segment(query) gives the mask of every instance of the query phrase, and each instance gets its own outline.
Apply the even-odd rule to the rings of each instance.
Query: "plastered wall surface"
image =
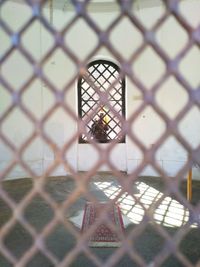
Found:
[[[43,70],[46,76],[58,91],[62,91],[71,79],[77,75],[77,69],[75,64],[59,47],[46,61],[43,66]],[[166,125],[152,107],[147,106],[134,121],[131,129],[138,139],[148,148],[152,147],[165,130]],[[133,74],[150,90],[164,72],[166,67],[164,63],[151,47],[147,46],[143,53],[133,62],[132,69]],[[55,97],[49,89],[47,84],[36,78],[22,96],[22,102],[36,118],[40,118],[46,114],[48,110],[54,106],[59,97]],[[80,18],[71,28],[65,37],[65,44],[79,59],[84,60],[96,46],[98,39],[94,31]],[[157,103],[170,118],[174,119],[178,113],[187,103],[188,95],[179,83],[172,76],[167,78],[155,97]],[[44,131],[61,149],[77,132],[78,126],[71,116],[65,112],[63,108],[57,106],[52,116],[44,123]],[[109,39],[116,51],[127,60],[139,47],[143,41],[141,33],[132,25],[128,19],[124,18],[112,31]],[[155,158],[168,175],[173,176],[178,172],[187,160],[187,152],[175,138],[170,136],[156,153]],[[1,74],[16,92],[23,85],[32,74],[32,67],[18,50],[15,50],[1,66]],[[188,36],[173,17],[169,17],[166,23],[156,32],[156,38],[161,46],[171,58],[175,57],[188,41]],[[20,40],[23,46],[31,53],[35,60],[40,60],[54,44],[54,40],[46,29],[38,22],[34,22]],[[1,125],[1,131],[18,147],[29,137],[35,128],[23,112],[15,108]],[[38,174],[42,174],[55,159],[56,153],[42,138],[36,138],[24,152],[23,158],[34,172]],[[71,167],[75,170],[88,170],[93,164],[88,159],[98,160],[98,154],[85,144],[78,144],[78,137],[71,145],[65,155],[70,168],[59,167],[51,175],[64,175],[70,172]],[[130,173],[139,165],[143,158],[141,151],[128,135],[124,145],[118,145],[119,150],[112,153],[111,160],[121,169]],[[2,7],[1,16],[10,26],[14,32],[19,30],[22,25],[31,17],[31,9],[22,3],[8,1]],[[199,75],[200,59],[199,49],[194,45],[177,67],[192,87],[192,90],[196,90],[200,83]],[[200,144],[200,113],[199,108],[193,107],[179,124],[179,129],[183,136],[194,149]],[[149,4],[145,1],[140,1],[134,8],[134,12],[147,28],[151,28],[163,12],[163,5],[158,1],[153,1]],[[126,76],[126,118],[130,118],[143,102],[142,92]],[[90,7],[89,12],[92,19],[103,29],[107,28],[112,21],[120,14],[116,6],[107,10]],[[182,1],[181,9],[194,28],[199,24],[200,0]],[[73,10],[64,6],[60,8],[55,6],[53,13],[53,26],[60,31],[74,16]],[[65,102],[75,116],[78,116],[77,87],[76,81],[68,90],[65,97]],[[0,171],[4,170],[15,155],[0,140]],[[14,100],[1,84],[0,87],[0,114],[2,114]],[[0,34],[0,56],[2,56],[11,45],[11,41],[15,39],[14,34],[11,40],[1,29]],[[88,61],[96,59],[107,59],[118,63],[112,54],[103,46]],[[5,178],[14,178],[31,176],[17,165]],[[146,175],[158,175],[152,167],[148,166],[141,174]],[[194,176],[197,180],[200,176],[198,170],[194,168]],[[45,16],[49,19],[49,11],[47,7],[43,11]],[[103,165],[102,170],[110,169]]]

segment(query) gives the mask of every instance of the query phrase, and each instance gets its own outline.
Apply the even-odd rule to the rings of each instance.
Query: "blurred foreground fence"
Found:
[[[130,260],[132,266],[163,266],[167,258],[172,254],[178,261],[180,266],[200,266],[200,258],[194,262],[183,253],[179,246],[181,242],[194,226],[199,236],[200,218],[200,204],[195,206],[188,202],[180,189],[180,184],[193,164],[200,165],[200,143],[194,148],[183,136],[178,126],[181,121],[194,106],[198,111],[200,107],[200,91],[199,84],[195,88],[179,70],[179,63],[194,46],[199,52],[200,40],[200,24],[194,27],[180,11],[179,5],[180,1],[175,0],[163,1],[164,12],[152,27],[147,29],[139,18],[134,14],[133,9],[141,1],[121,0],[114,2],[120,12],[106,29],[102,29],[88,13],[89,6],[94,1],[63,1],[63,8],[67,13],[68,8],[74,12],[74,17],[59,31],[54,26],[54,13],[53,6],[62,2],[52,0],[48,2],[36,0],[18,1],[13,2],[29,7],[30,13],[29,19],[23,22],[19,29],[14,32],[13,25],[8,24],[3,16],[4,8],[9,1],[0,0],[0,6],[1,12],[0,29],[8,40],[8,47],[0,55],[1,70],[0,77],[0,90],[9,96],[9,102],[0,114],[0,142],[9,149],[11,156],[10,162],[1,168],[0,173],[1,184],[0,189],[0,198],[4,206],[2,214],[8,209],[11,214],[5,222],[1,223],[0,234],[0,250],[1,258],[6,262],[5,266],[35,266],[33,260],[36,254],[40,253],[48,259],[46,266],[71,266],[75,260],[80,254],[84,254],[90,261],[91,266],[124,266],[119,260],[126,255]],[[98,252],[88,246],[87,240],[100,223],[106,222],[112,230],[116,230],[116,226],[107,220],[106,212],[113,203],[121,203],[123,195],[128,202],[130,195],[133,199],[130,210],[138,205],[143,213],[140,222],[133,227],[130,232],[125,231],[124,235],[119,233],[121,241],[121,246],[110,253],[109,257],[103,259]],[[101,166],[104,162],[108,165],[111,173],[118,183],[118,188],[113,196],[107,202],[107,209],[103,210],[99,219],[86,233],[82,234],[66,216],[71,207],[83,197],[86,201],[99,202],[93,193],[89,190],[90,184]],[[113,120],[114,135],[120,135],[130,139],[141,151],[143,155],[142,161],[130,174],[126,175],[115,166],[109,157],[119,141],[116,137],[103,147],[101,143],[89,138],[88,125],[101,110],[107,114],[108,118]],[[170,136],[174,136],[188,154],[188,161],[180,168],[175,178],[171,179],[157,162],[155,154],[159,148]],[[132,130],[135,121],[148,105],[152,108],[165,124],[165,130],[151,147],[146,147],[142,141]],[[187,96],[187,102],[175,117],[171,118],[156,101],[156,95],[159,91],[161,86],[169,77],[173,77],[184,89]],[[67,44],[64,40],[64,36],[76,23],[81,18],[91,28],[97,39],[96,45],[84,59],[79,58]],[[126,59],[122,55],[110,41],[110,35],[124,17],[143,35],[141,45]],[[139,80],[132,67],[146,47],[150,47],[165,64],[165,71],[149,89],[144,81]],[[44,67],[49,58],[58,48],[75,64],[76,70],[62,90],[58,89],[45,73]],[[147,165],[152,165],[161,178],[165,186],[163,194],[158,197],[154,196],[154,202],[148,206],[141,197],[134,196],[133,185],[139,181],[138,177]],[[58,146],[45,130],[45,123],[53,115],[57,108],[61,108],[78,126],[76,131],[62,147]],[[188,39],[184,46],[172,57],[162,48],[156,37],[156,32],[160,29],[171,16],[187,34]],[[72,167],[65,156],[70,151],[71,145],[78,142],[80,135],[84,137],[97,152],[99,156],[99,161],[86,172],[81,173]],[[188,219],[176,229],[175,235],[170,235],[162,224],[157,222],[155,218],[155,212],[159,207],[162,214],[162,204],[166,197],[171,197],[180,203],[186,211],[185,215]],[[102,46],[106,48],[119,65],[119,75],[115,76],[115,72],[109,70],[111,75],[103,81],[109,83],[106,90],[97,78],[93,79],[87,68],[88,64]],[[29,166],[24,158],[25,151],[37,137],[44,141],[54,152],[54,161],[39,175]],[[46,85],[53,96],[53,104],[40,119],[29,108],[29,104],[22,101],[23,96],[28,92],[35,79]],[[126,119],[125,112],[119,112],[119,100],[110,104],[109,97],[119,93],[117,86],[122,83],[123,79],[127,79],[138,88],[142,96],[142,104],[131,114]],[[23,37],[34,22],[39,22],[53,39],[53,44],[38,60],[22,42]],[[87,105],[82,118],[64,100],[80,76],[84,77],[83,82],[96,93],[89,105]],[[16,165],[20,165],[32,179],[32,186],[18,202],[6,191],[5,178]],[[26,77],[17,90],[8,74],[5,78],[4,66],[12,54],[18,51],[31,66],[32,72]],[[61,164],[75,185],[66,192],[66,196],[62,202],[56,201],[46,188],[49,178],[55,170]],[[163,241],[163,247],[154,256],[151,260],[147,260],[142,253],[138,252],[135,244],[138,237],[150,224]],[[52,217],[45,226],[39,231],[27,220],[25,213],[29,206],[36,197],[41,197],[52,211]],[[3,130],[3,126],[12,112],[16,109],[23,113],[33,126],[25,140],[19,144],[8,138],[11,133],[16,131],[18,122],[14,120],[9,133]],[[76,242],[66,250],[65,255],[61,258],[48,247],[46,241],[58,225],[63,225]],[[6,245],[7,236],[12,232],[17,223],[29,234],[32,243],[20,256],[15,255],[10,247]],[[97,6],[106,5],[106,1],[96,1]],[[90,112],[83,118],[88,106]],[[178,104],[179,98],[170,100]],[[49,17],[43,13],[46,8]],[[154,246],[149,241],[149,249]],[[37,38],[31,36],[33,43]],[[91,95],[87,95],[86,99],[90,100]],[[15,65],[16,72],[20,66]],[[106,191],[102,184],[102,191]],[[61,246],[59,241],[56,247]],[[104,252],[107,248],[101,248]]]

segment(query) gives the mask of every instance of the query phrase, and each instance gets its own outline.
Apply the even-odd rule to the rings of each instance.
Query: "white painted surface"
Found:
[[[126,145],[122,143],[123,144],[117,144],[109,153],[108,150],[109,144],[98,144],[99,150],[95,148],[89,144],[79,144],[78,147],[78,170],[85,171],[89,170],[90,169],[94,166],[98,166],[98,171],[108,171],[112,170],[112,166],[118,170],[125,171],[127,170],[126,149]],[[107,157],[112,165],[111,167],[107,162]],[[99,161],[101,161],[101,165],[99,167],[98,164]],[[103,153],[104,156],[102,156],[102,151]]]
[[[165,130],[166,125],[151,107],[147,106],[133,121],[132,130],[136,136],[147,148],[152,147]],[[67,54],[58,48],[48,59],[43,66],[44,73],[53,85],[60,91],[65,87],[72,77],[76,77],[76,66]],[[133,64],[133,74],[150,90],[165,70],[165,64],[150,47],[147,47]],[[157,103],[163,111],[171,118],[175,118],[177,114],[186,104],[188,97],[183,88],[173,77],[169,77],[162,86],[155,97]],[[65,43],[78,58],[85,59],[94,48],[99,39],[94,32],[86,23],[79,19],[65,37]],[[113,30],[110,36],[110,41],[116,50],[126,59],[135,52],[143,41],[141,34],[127,19],[123,19]],[[71,116],[66,114],[62,108],[58,108],[53,116],[46,121],[44,128],[46,133],[60,149],[77,133],[77,125]],[[46,85],[37,78],[23,94],[22,101],[38,120],[55,104],[55,98]],[[93,148],[88,145],[78,145],[78,135],[64,157],[65,166],[61,163],[54,173],[56,175],[63,175],[70,172],[70,168],[77,170],[89,169],[98,158],[98,154],[92,153]],[[1,74],[16,92],[30,78],[33,68],[19,51],[14,51],[1,66]],[[174,58],[179,50],[188,42],[188,36],[176,21],[170,17],[156,33],[156,38],[169,57]],[[21,38],[21,42],[36,61],[42,58],[53,45],[54,41],[49,32],[36,21]],[[14,109],[2,124],[1,129],[5,136],[18,147],[30,136],[35,127],[19,109]],[[187,159],[187,153],[179,143],[172,138],[166,141],[156,154],[156,159],[168,175],[174,175],[183,166]],[[55,160],[55,151],[40,138],[34,140],[24,153],[23,157],[28,166],[39,175],[45,171]],[[118,147],[111,157],[116,167],[131,173],[140,163],[143,157],[139,147],[128,135],[125,144]],[[1,7],[1,16],[14,32],[19,30],[24,22],[28,21],[31,15],[31,9],[27,6],[11,1],[6,1]],[[178,66],[181,73],[192,87],[192,90],[196,90],[200,83],[199,73],[200,65],[200,56],[199,49],[194,45],[185,56]],[[195,106],[179,124],[179,130],[190,145],[196,148],[200,143],[199,133],[200,129],[200,111]],[[151,28],[163,12],[163,6],[156,1],[140,1],[135,6],[134,13],[147,28]],[[144,101],[140,90],[126,76],[126,115],[128,120]],[[181,1],[181,11],[192,27],[196,27],[200,21],[199,15],[200,11],[200,0],[195,0]],[[116,8],[105,12],[101,7],[100,11],[91,9],[90,14],[95,23],[99,24],[101,29],[106,29],[113,20],[118,16],[119,12]],[[63,9],[55,9],[53,16],[54,27],[61,31],[74,16],[74,11]],[[77,94],[76,81],[69,89],[65,97],[66,104],[73,114],[77,117]],[[0,140],[0,171],[3,172],[10,163],[14,156],[8,147]],[[14,100],[1,84],[0,87],[0,117]],[[0,30],[0,57],[11,47],[11,40],[16,40],[15,36],[9,38],[4,31]],[[6,174],[5,178],[27,177],[31,175],[17,165],[11,172]],[[113,55],[105,48],[102,48],[92,56],[91,60],[101,58],[116,61]],[[142,173],[146,175],[155,175],[154,170],[148,166]],[[49,20],[49,9],[44,9],[44,16]],[[199,172],[194,168],[194,177],[200,179]],[[104,170],[109,169],[106,165],[100,167]],[[93,161],[88,161],[89,157]]]

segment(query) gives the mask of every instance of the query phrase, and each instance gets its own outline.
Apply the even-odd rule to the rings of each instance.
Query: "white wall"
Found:
[[[72,77],[76,76],[77,71],[76,66],[70,58],[61,49],[57,49],[47,60],[43,66],[44,73],[49,80],[59,91],[63,89]],[[148,46],[132,65],[133,75],[150,90],[165,71],[165,65],[152,48]],[[125,17],[112,31],[109,39],[115,49],[124,59],[128,59],[139,47],[143,42],[143,37],[133,24]],[[172,77],[168,77],[154,98],[160,108],[173,120],[187,102],[188,96],[183,87]],[[131,130],[136,136],[147,148],[152,146],[165,130],[165,124],[153,109],[147,106],[135,120]],[[71,28],[65,37],[65,44],[81,60],[85,59],[97,45],[98,39],[95,32],[80,18]],[[55,104],[55,98],[43,81],[36,78],[22,96],[22,103],[39,119]],[[55,112],[47,121],[44,128],[46,133],[60,148],[77,133],[77,125],[71,116],[60,107]],[[156,39],[171,59],[185,46],[189,39],[186,33],[173,18],[171,16],[156,33]],[[1,66],[1,74],[16,92],[32,76],[32,67],[16,49]],[[37,60],[41,59],[54,44],[54,40],[49,32],[36,20],[21,38],[21,42],[30,54]],[[174,137],[169,137],[156,154],[156,159],[169,176],[174,176],[187,160],[187,153]],[[1,130],[8,139],[18,147],[29,137],[35,127],[19,109],[14,109],[1,125]],[[27,149],[23,156],[25,161],[37,174],[41,174],[55,159],[54,150],[40,138],[36,138]],[[31,17],[31,9],[23,4],[8,1],[2,6],[1,16],[14,32],[19,30],[24,23]],[[191,86],[196,90],[200,83],[199,77],[200,55],[198,47],[193,45],[179,65],[179,69]],[[179,125],[180,131],[189,143],[195,148],[200,144],[200,113],[199,108],[194,107]],[[163,13],[164,7],[157,2],[138,1],[134,9],[135,14],[147,28],[151,28]],[[126,77],[126,112],[128,120],[143,102],[143,97],[139,89]],[[91,18],[99,25],[101,29],[105,29],[120,13],[116,6],[112,9],[102,10],[89,9]],[[181,2],[181,11],[194,28],[199,24],[200,0],[189,0]],[[130,137],[127,137],[126,148],[127,172],[131,173],[143,158],[140,150]],[[74,16],[74,11],[63,6],[63,10],[55,7],[53,14],[53,25],[59,32]],[[65,98],[66,106],[77,116],[77,92],[75,81],[69,89]],[[0,169],[2,173],[13,157],[13,153],[0,140]],[[72,144],[65,158],[70,167],[76,170],[78,165],[77,158],[78,138]],[[5,111],[13,100],[5,88],[0,84],[0,116]],[[11,47],[11,39],[0,29],[0,57]],[[101,48],[92,55],[91,59],[102,58],[116,61],[113,55],[105,48]],[[8,178],[23,177],[30,176],[21,168],[18,166],[5,176]],[[54,173],[54,175],[62,175],[71,171],[62,165]],[[149,165],[142,174],[147,175],[155,175],[155,172]],[[44,9],[44,16],[49,20],[49,9]],[[198,173],[194,177],[199,177]]]

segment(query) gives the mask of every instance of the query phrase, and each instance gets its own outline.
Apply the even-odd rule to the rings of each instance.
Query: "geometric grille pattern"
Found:
[[[87,75],[85,78],[84,76],[79,79],[78,87],[79,97],[79,115],[82,120],[86,122],[87,128],[86,132],[90,133],[93,123],[100,118],[99,114],[102,112],[104,113],[105,123],[108,125],[107,138],[106,142],[116,139],[122,142],[125,140],[121,134],[121,123],[120,116],[125,116],[125,80],[119,77],[120,73],[117,65],[111,62],[104,60],[97,60],[89,64],[87,68]],[[99,91],[103,94],[106,99],[106,105],[103,106],[99,104]],[[88,136],[84,135],[80,138],[80,142],[84,142],[87,141],[87,137]],[[111,111],[110,107],[116,112],[119,116],[117,116]]]
[[[193,28],[191,25],[179,10],[179,0],[164,0],[165,10],[160,18],[151,29],[147,29],[132,11],[133,0],[117,0],[120,12],[111,24],[104,30],[87,14],[87,7],[91,1],[87,0],[83,1],[71,0],[75,15],[62,31],[57,31],[42,13],[44,1],[26,0],[26,4],[32,11],[30,18],[24,22],[18,31],[14,32],[4,20],[0,17],[0,27],[4,34],[9,37],[10,45],[0,56],[0,63],[2,67],[16,49],[32,67],[32,73],[20,87],[17,91],[1,72],[0,77],[0,84],[11,98],[10,102],[0,115],[0,126],[6,122],[9,116],[16,107],[35,126],[32,132],[19,147],[7,137],[0,127],[0,139],[3,144],[8,147],[13,156],[11,161],[0,171],[0,190],[1,198],[11,211],[10,218],[0,227],[0,253],[12,266],[21,267],[28,266],[38,251],[49,260],[48,265],[60,267],[70,266],[76,257],[82,253],[91,261],[94,266],[117,266],[123,255],[127,255],[138,266],[163,266],[164,261],[172,254],[179,260],[181,266],[190,267],[196,267],[200,266],[199,258],[194,264],[181,251],[179,245],[190,231],[192,225],[196,224],[198,231],[200,227],[199,215],[200,211],[199,203],[195,206],[188,202],[180,192],[179,185],[181,179],[191,167],[193,163],[200,164],[200,144],[193,148],[180,132],[178,126],[181,121],[193,106],[200,110],[200,90],[198,85],[196,91],[179,70],[178,66],[182,59],[194,45],[199,49],[200,45],[200,24]],[[102,108],[102,106],[109,109],[105,112],[113,122],[109,135],[110,140],[118,139],[118,135],[128,136],[142,151],[143,159],[139,165],[126,178],[109,160],[109,155],[117,143],[111,142],[104,152],[98,144],[91,142],[100,155],[99,165],[106,162],[114,173],[120,186],[113,195],[112,201],[108,201],[108,208],[102,211],[98,221],[83,235],[66,219],[65,213],[81,196],[90,201],[98,202],[89,190],[89,183],[98,170],[96,165],[89,172],[82,174],[77,173],[64,158],[65,153],[69,150],[73,142],[77,141],[81,134],[83,141],[88,141],[87,134],[90,128],[90,123]],[[118,89],[114,89],[117,84],[122,84],[125,75],[135,85],[139,88],[144,100],[140,107],[126,120],[123,116],[123,102],[117,108],[118,100],[111,105],[104,92],[99,92],[98,104],[95,108],[85,99],[93,94],[87,91],[87,84],[93,88],[98,87],[98,79],[92,77],[81,79],[82,87],[81,97],[83,101],[81,105],[81,118],[85,117],[87,121],[81,121],[75,112],[65,103],[64,98],[81,73],[91,74],[93,70],[99,71],[98,67],[102,65],[85,67],[100,47],[106,47],[120,65],[120,69],[123,74],[114,85],[110,87],[109,92],[113,90],[113,94],[118,94]],[[132,196],[136,204],[140,206],[143,212],[142,220],[126,236],[120,236],[122,243],[121,247],[113,251],[106,259],[102,259],[92,249],[87,246],[87,240],[101,222],[106,221],[106,212],[114,202],[118,201],[124,194]],[[166,187],[163,195],[147,208],[141,199],[134,196],[131,187],[141,173],[150,163],[162,178]],[[156,152],[165,141],[171,135],[177,139],[189,155],[186,163],[179,171],[174,179],[170,179],[160,166],[155,159]],[[188,96],[188,100],[186,104],[173,119],[169,118],[155,100],[156,92],[171,74],[184,89]],[[154,213],[166,196],[174,196],[189,212],[189,219],[183,226],[179,227],[172,237],[161,224],[155,224]],[[151,106],[164,122],[166,126],[165,130],[152,147],[146,148],[142,142],[131,130],[131,126],[147,106]],[[78,71],[64,87],[63,90],[59,90],[48,78],[43,71],[43,66],[50,56],[57,48],[61,49],[76,66]],[[132,66],[148,45],[161,58],[166,66],[166,70],[149,91],[143,82],[133,73]],[[98,37],[98,42],[87,58],[81,60],[64,41],[64,36],[81,17]],[[126,60],[112,44],[109,38],[112,32],[125,16],[139,31],[143,37],[143,42],[133,54]],[[55,111],[57,107],[61,107],[80,127],[73,137],[60,148],[44,131],[45,124]],[[187,33],[189,40],[180,50],[174,58],[170,58],[164,49],[158,44],[155,34],[167,20],[169,16],[173,17]],[[47,85],[54,97],[54,105],[39,119],[23,104],[22,97],[36,77]],[[24,150],[34,141],[35,137],[39,137],[51,147],[55,153],[54,161],[41,175],[37,175],[23,159]],[[39,21],[43,27],[47,30],[54,40],[53,46],[39,59],[35,59],[31,52],[21,43],[21,39],[24,34],[35,21]],[[58,204],[45,187],[46,180],[60,164],[72,173],[72,179],[75,185],[70,194],[62,202]],[[18,163],[33,180],[33,186],[25,196],[17,202],[10,196],[4,187],[3,180]],[[145,261],[142,255],[138,253],[134,242],[150,223],[165,242],[163,247],[155,256],[152,262]],[[41,197],[53,211],[50,221],[39,231],[27,221],[24,215],[26,209],[37,196]],[[62,224],[71,234],[75,240],[75,245],[67,251],[62,259],[52,252],[45,242],[58,224]],[[25,231],[29,233],[32,240],[30,247],[19,256],[14,255],[12,249],[7,247],[5,243],[6,238],[17,224],[21,225]],[[0,1],[0,7],[3,11],[6,1]],[[117,230],[111,222],[107,221],[112,230]],[[88,109],[93,109],[92,115],[87,113]],[[124,91],[120,89],[119,93],[121,97]],[[111,75],[114,71],[108,67]]]

